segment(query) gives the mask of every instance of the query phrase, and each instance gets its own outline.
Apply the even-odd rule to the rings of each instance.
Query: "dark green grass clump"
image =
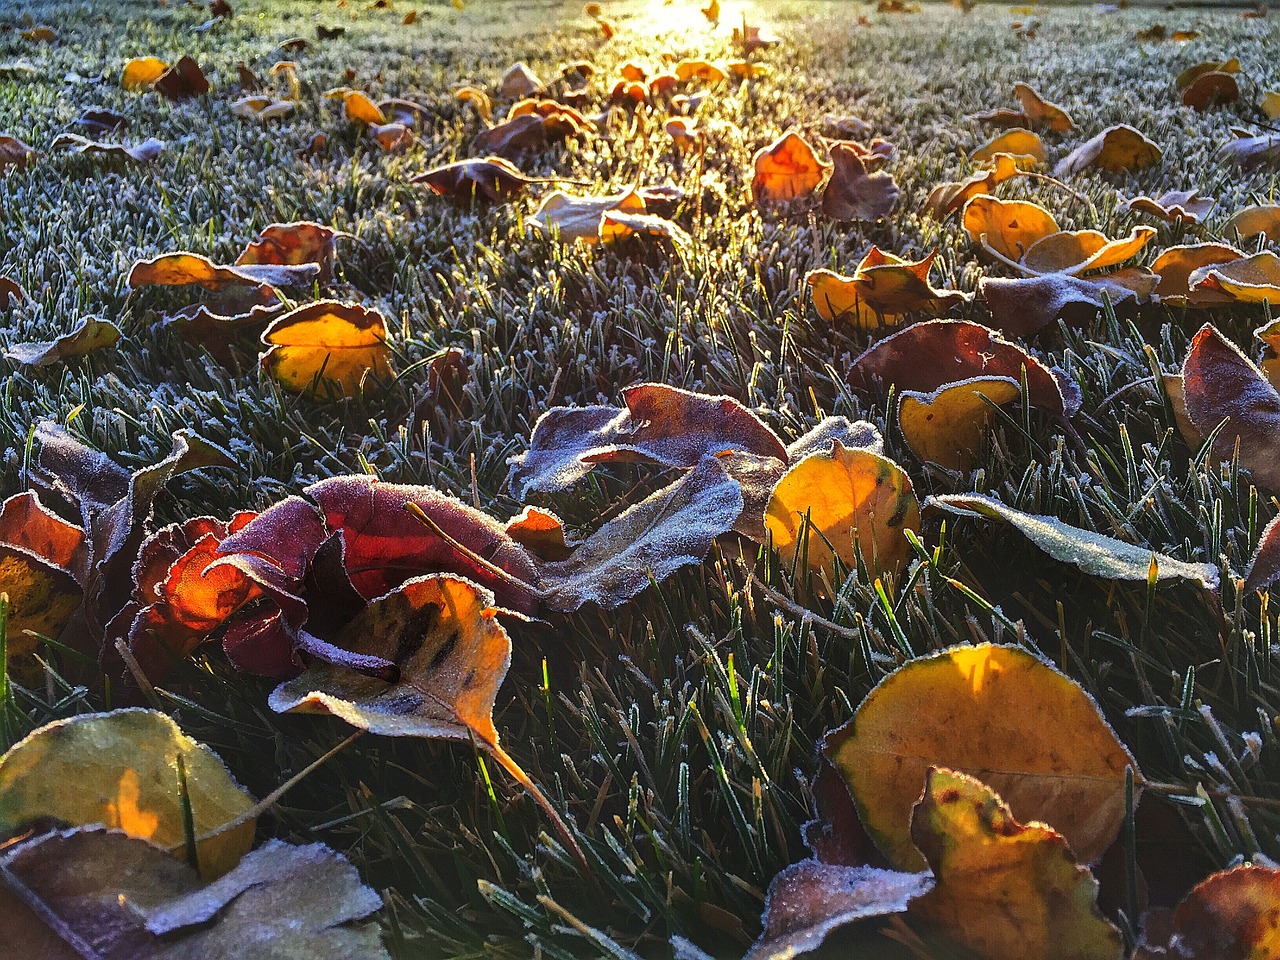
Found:
[[[932,185],[967,174],[966,153],[988,136],[964,115],[1011,103],[1011,84],[1024,80],[1074,114],[1078,131],[1049,139],[1055,154],[1113,123],[1131,123],[1165,148],[1162,164],[1125,183],[1088,174],[1072,181],[1081,198],[1036,180],[1001,189],[1049,206],[1063,226],[1123,235],[1138,221],[1117,213],[1118,196],[1196,188],[1221,203],[1211,224],[1274,191],[1271,173],[1242,175],[1213,156],[1231,126],[1253,123],[1250,87],[1238,106],[1201,115],[1177,106],[1171,79],[1186,64],[1234,55],[1260,89],[1278,87],[1275,23],[1223,13],[1160,14],[1170,27],[1197,26],[1206,36],[1189,47],[1134,42],[1154,14],[1042,9],[1036,39],[1020,39],[1002,6],[963,15],[947,6],[858,28],[851,3],[762,4],[786,45],[765,55],[772,77],[719,90],[702,109],[706,168],[674,154],[658,113],[616,111],[602,135],[522,160],[526,173],[583,181],[599,192],[666,180],[704,197],[681,218],[698,242],[684,261],[566,249],[523,230],[536,199],[485,210],[462,210],[406,182],[427,167],[465,156],[477,121],[450,93],[460,83],[490,85],[516,59],[548,78],[561,62],[590,58],[605,77],[624,59],[729,53],[724,35],[709,36],[694,4],[609,3],[620,34],[605,45],[577,2],[421,3],[417,25],[401,26],[404,12],[294,0],[238,0],[235,20],[195,34],[204,9],[145,1],[7,3],[0,20],[54,25],[60,41],[41,48],[0,32],[0,63],[29,60],[37,74],[0,72],[0,130],[41,148],[93,104],[128,114],[130,141],[156,135],[170,145],[148,168],[56,155],[0,180],[0,268],[34,295],[2,318],[4,342],[49,338],[90,313],[114,320],[127,334],[117,349],[49,370],[6,367],[0,416],[1,490],[18,491],[32,423],[55,418],[130,467],[162,458],[173,430],[186,426],[235,453],[238,469],[183,477],[159,503],[156,522],[265,506],[322,476],[368,470],[389,481],[437,485],[504,519],[520,509],[502,488],[508,458],[522,450],[535,418],[551,404],[617,402],[619,386],[651,380],[740,398],[789,439],[827,413],[873,420],[924,494],[975,491],[1182,558],[1242,569],[1278,504],[1240,475],[1183,444],[1156,376],[1177,368],[1202,317],[1164,308],[1048,338],[1047,357],[1077,381],[1085,402],[1070,434],[1028,409],[1004,416],[979,468],[959,483],[914,461],[886,419],[887,402],[848,392],[843,371],[871,338],[819,320],[804,293],[803,274],[816,266],[850,271],[870,244],[912,258],[940,249],[934,284],[973,291],[983,271],[960,228],[923,218],[922,203]],[[764,891],[775,871],[805,855],[798,828],[810,817],[814,746],[896,662],[951,644],[984,639],[1023,643],[1052,659],[1095,696],[1150,778],[1186,788],[1184,811],[1210,864],[1260,852],[1280,858],[1275,615],[1224,577],[1225,621],[1189,586],[1157,591],[1096,581],[1047,559],[1009,529],[977,521],[925,525],[930,549],[895,600],[853,575],[831,601],[751,549],[729,544],[621,609],[510,627],[516,651],[496,716],[505,746],[577,827],[595,878],[585,880],[532,803],[480,754],[463,746],[364,737],[288,794],[261,831],[345,850],[389,902],[382,919],[396,956],[660,956],[673,933],[731,955],[757,934]],[[322,402],[281,393],[247,351],[227,368],[152,324],[184,294],[126,288],[132,261],[183,248],[226,262],[268,222],[315,219],[356,235],[343,249],[337,292],[385,312],[400,376],[349,400]],[[889,167],[903,191],[898,211],[879,226],[759,218],[747,199],[750,155],[793,124],[815,134],[825,114],[857,113],[899,149]],[[209,653],[157,691],[159,705],[221,755],[239,780],[261,797],[348,734],[336,720],[274,716],[264,704],[270,686],[236,674]],[[348,82],[367,91],[420,101],[433,115],[410,152],[389,158],[348,128],[322,91]],[[289,121],[264,127],[229,112],[237,60],[264,71],[285,57],[299,59],[304,103]],[[207,69],[215,93],[182,105],[119,90],[115,79],[128,57],[189,53]],[[573,527],[595,525],[655,482],[624,470],[595,473],[579,491],[545,500]],[[100,691],[58,684],[53,650],[47,689],[16,691],[26,727],[109,705]],[[426,404],[429,359],[450,346],[467,352],[470,415]],[[1244,345],[1257,312],[1217,310],[1211,319]],[[294,157],[316,129],[330,133],[328,154],[307,163]],[[279,42],[299,34],[312,42],[300,55],[279,53]],[[341,39],[315,41],[317,24],[346,26]],[[1184,239],[1163,225],[1153,251]]]

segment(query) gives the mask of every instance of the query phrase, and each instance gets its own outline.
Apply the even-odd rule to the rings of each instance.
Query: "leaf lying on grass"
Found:
[[[13,344],[4,352],[6,356],[28,366],[44,366],[85,356],[95,351],[115,345],[122,335],[118,327],[108,321],[92,316],[80,321],[73,330],[51,341],[32,341]]]
[[[433,168],[411,178],[410,183],[424,184],[436,194],[463,201],[479,198],[495,202],[519,195],[530,182],[513,164],[501,157],[489,157],[482,159],[463,160]]]
[[[204,256],[192,253],[169,253],[153,259],[135,262],[128,276],[128,285],[135,288],[150,285],[181,285],[196,284],[212,291],[218,291],[230,285],[304,286],[314,281],[320,272],[318,265],[310,263],[296,265],[250,264],[236,266],[215,264]]]
[[[1020,278],[983,277],[979,284],[980,293],[991,313],[992,326],[1006,334],[1017,337],[1032,337],[1060,319],[1073,326],[1081,326],[1093,320],[1108,304],[1121,315],[1150,301],[1162,278],[1153,271],[1142,268],[1129,268],[1109,274],[1084,278],[1060,273]]]
[[[1113,174],[1137,171],[1158,163],[1162,157],[1161,149],[1137,130],[1125,124],[1120,124],[1108,128],[1077,147],[1054,168],[1054,176],[1059,178],[1082,171],[1091,167]]]
[[[1150,943],[1145,935],[1134,955],[1134,960],[1267,960],[1280,954],[1280,917],[1275,909],[1280,896],[1280,870],[1268,866],[1247,864],[1214,874],[1198,884],[1176,908],[1170,920],[1167,940],[1162,943]]]
[[[73,153],[131,160],[140,163],[149,163],[158,158],[165,148],[164,142],[153,137],[133,146],[95,141],[75,134],[65,133],[59,135],[50,143],[50,149],[58,149]]]
[[[255,832],[255,818],[244,819],[255,802],[231,777],[214,751],[186,736],[169,716],[153,710],[127,709],[105,713],[87,714],[41,727],[0,756],[0,830],[13,831],[46,817],[74,826],[101,824],[182,854],[186,835],[183,821],[188,811],[194,819],[194,834],[201,875],[210,879],[229,872],[251,848]]]
[[[356,304],[325,300],[301,306],[275,319],[262,334],[262,342],[267,348],[261,359],[262,366],[286,388],[295,392],[317,394],[327,387],[351,397],[358,392],[366,377],[388,378],[392,375],[385,320],[379,312]]]
[[[806,198],[814,194],[831,169],[831,163],[819,158],[813,147],[800,135],[793,131],[785,134],[777,140],[756,152],[752,159],[754,174],[751,183],[751,197],[756,206],[762,208]]]
[[[872,246],[857,267],[852,277],[846,277],[825,269],[811,270],[804,279],[812,291],[813,303],[820,317],[827,321],[845,320],[864,330],[896,323],[904,314],[920,312],[939,314],[968,301],[968,295],[955,290],[938,290],[932,287],[928,278],[937,253],[933,252],[920,261],[909,262]]]
[[[902,391],[898,407],[899,428],[907,445],[920,460],[930,461],[952,470],[967,471],[972,465],[983,440],[987,435],[996,414],[995,407],[1014,401],[1022,395],[1019,383],[1007,377],[983,377],[945,385],[930,393]]]
[[[909,831],[910,814],[928,767],[942,765],[977,776],[1000,792],[1020,820],[1044,820],[1065,836],[1082,861],[1097,861],[1118,834],[1125,812],[1125,769],[1137,765],[1102,716],[1095,702],[1072,680],[1021,648],[987,645],[954,648],[909,662],[885,678],[866,698],[848,723],[825,735],[821,751],[843,775],[868,833],[896,869],[921,870],[926,864]]]

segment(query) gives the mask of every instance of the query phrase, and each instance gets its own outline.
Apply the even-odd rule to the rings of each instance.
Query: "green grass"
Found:
[[[48,155],[29,172],[0,178],[0,268],[34,295],[4,316],[0,341],[46,338],[95,313],[126,331],[118,349],[42,371],[6,366],[0,417],[0,490],[18,491],[30,425],[53,417],[130,467],[159,460],[183,426],[234,452],[238,468],[179,478],[158,504],[156,522],[264,506],[320,477],[370,468],[387,481],[432,484],[505,519],[521,508],[502,489],[507,464],[547,406],[618,401],[618,387],[648,379],[740,398],[789,439],[827,413],[874,420],[921,493],[974,491],[1183,558],[1243,568],[1278,503],[1230,467],[1192,459],[1151,376],[1177,369],[1203,316],[1154,306],[1131,324],[1102,316],[1089,330],[1046,336],[1041,350],[1079,383],[1085,402],[1072,431],[1022,409],[1000,424],[980,468],[958,483],[914,461],[887,420],[885,400],[850,393],[842,373],[871,337],[821,322],[804,295],[803,274],[820,265],[849,271],[871,243],[906,256],[940,249],[934,284],[972,291],[985,271],[960,229],[922,217],[929,188],[967,173],[966,153],[988,136],[964,115],[1012,103],[1011,84],[1025,80],[1076,116],[1077,133],[1049,138],[1055,156],[1114,122],[1133,124],[1165,148],[1163,163],[1127,183],[1090,175],[1072,180],[1088,202],[1039,181],[1007,185],[1000,193],[1045,203],[1066,227],[1122,234],[1138,221],[1116,214],[1117,196],[1195,188],[1220,200],[1209,230],[1245,203],[1275,200],[1275,173],[1240,174],[1213,157],[1230,126],[1250,124],[1253,89],[1280,88],[1277,23],[1208,11],[1097,13],[1091,9],[1040,9],[1038,38],[1019,40],[1006,7],[985,5],[966,17],[946,6],[857,28],[852,3],[765,4],[785,46],[764,56],[774,76],[716,92],[699,115],[708,140],[701,222],[688,203],[680,218],[698,242],[685,262],[563,248],[522,230],[536,197],[488,210],[459,209],[406,182],[416,172],[465,155],[477,121],[450,93],[464,81],[489,86],[518,58],[547,78],[562,61],[592,59],[605,77],[628,57],[729,53],[725,36],[709,36],[693,4],[606,3],[621,32],[604,46],[576,2],[398,3],[394,12],[297,0],[237,0],[235,21],[195,35],[203,10],[145,0],[96,3],[15,0],[0,19],[52,24],[61,40],[44,48],[0,32],[0,64],[23,57],[39,69],[34,79],[0,74],[0,130],[41,148],[91,104],[128,114],[130,142],[154,134],[170,146],[151,168]],[[507,749],[575,824],[593,871],[585,880],[533,804],[493,764],[465,746],[365,737],[296,787],[261,825],[262,834],[325,842],[349,854],[389,902],[382,919],[397,957],[662,956],[673,933],[730,956],[758,933],[763,893],[775,871],[805,855],[798,826],[810,817],[814,745],[903,657],[974,639],[1025,643],[1051,657],[1096,697],[1150,779],[1208,791],[1204,805],[1181,807],[1213,864],[1259,851],[1280,858],[1277,618],[1225,578],[1225,620],[1190,586],[1159,590],[1100,582],[1046,559],[1009,528],[968,520],[949,524],[943,548],[887,606],[856,576],[829,602],[736,542],[612,613],[589,610],[545,624],[511,624],[515,653],[496,716]],[[400,378],[353,400],[321,403],[279,392],[246,351],[227,369],[152,324],[188,292],[128,291],[124,279],[133,260],[185,248],[226,261],[268,223],[306,217],[356,234],[342,249],[335,295],[365,301],[388,315]],[[858,113],[899,148],[889,167],[903,191],[898,211],[878,226],[759,218],[746,198],[750,155],[791,124],[816,133],[823,113]],[[273,715],[264,705],[270,685],[237,675],[214,652],[190,662],[158,695],[187,732],[212,746],[246,787],[261,796],[348,735],[339,721]],[[696,186],[697,165],[673,156],[658,113],[616,114],[603,135],[522,160],[523,169],[616,190],[637,181]],[[416,149],[390,158],[363,141],[320,96],[351,68],[370,93],[414,99],[433,111]],[[237,60],[265,73],[281,41],[298,34],[314,41],[298,58],[305,102],[292,119],[265,129],[229,113]],[[179,105],[119,90],[114,80],[127,57],[195,55],[216,85],[210,98]],[[1237,55],[1250,81],[1238,106],[1200,116],[1176,105],[1171,78],[1191,62]],[[598,472],[576,492],[542,499],[575,528],[592,526],[655,481],[624,469]],[[471,417],[422,406],[429,357],[451,345],[468,353]],[[51,670],[47,689],[12,688],[28,727],[107,705],[101,688],[61,687]],[[1205,31],[1193,45],[1138,46],[1132,33],[1155,20]],[[750,585],[750,569],[841,628],[835,631],[777,606]],[[1206,315],[1242,345],[1261,318],[1257,311],[1221,310]],[[293,155],[318,128],[330,133],[329,155],[308,165]],[[315,43],[316,23],[347,26],[343,39]],[[1149,257],[1182,237],[1164,225]],[[664,33],[668,11],[677,10],[691,28]],[[1228,805],[1216,790],[1263,799]]]

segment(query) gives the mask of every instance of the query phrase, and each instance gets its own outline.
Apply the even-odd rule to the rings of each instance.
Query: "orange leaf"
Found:
[[[796,132],[789,132],[771,144],[757,151],[753,158],[754,175],[751,186],[752,199],[758,207],[807,198],[815,192],[831,167],[830,163],[819,158],[810,144]]]
[[[322,383],[349,396],[356,393],[367,376],[391,377],[385,320],[379,312],[354,304],[320,300],[293,310],[273,322],[264,333],[262,339],[269,349],[262,355],[262,365],[285,387],[296,392],[316,392]]]

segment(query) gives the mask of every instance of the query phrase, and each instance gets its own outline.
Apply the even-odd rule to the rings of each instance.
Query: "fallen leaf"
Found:
[[[201,304],[186,307],[164,316],[158,325],[176,333],[189,344],[207,351],[213,357],[226,365],[234,362],[233,346],[252,337],[252,341],[256,344],[262,331],[270,321],[280,315],[284,308],[278,301],[267,304],[257,304],[239,314],[220,314]]]
[[[511,156],[526,150],[536,150],[545,147],[548,142],[548,134],[547,123],[541,115],[531,113],[516,116],[480,133],[472,140],[471,149],[479,153],[484,153]]]
[[[253,95],[237,99],[230,104],[231,112],[237,116],[247,119],[255,119],[264,123],[273,120],[286,118],[294,112],[296,104],[286,100],[276,100],[270,97]]]
[[[59,149],[78,154],[92,154],[130,160],[141,163],[152,163],[165,148],[164,142],[151,137],[137,145],[131,146],[94,141],[75,134],[64,133],[59,135],[50,143],[50,149]]]
[[[1056,132],[1066,132],[1073,128],[1072,119],[1062,107],[1045,100],[1028,84],[1020,82],[1014,84],[1013,92],[1020,102],[1031,127],[1044,127]]]
[[[680,61],[674,66],[673,71],[677,78],[682,82],[688,82],[695,79],[710,84],[720,83],[727,79],[728,75],[724,69],[703,59],[686,59]]]
[[[731,397],[700,394],[656,383],[645,383],[622,390],[625,408],[609,406],[555,407],[542,414],[533,428],[528,451],[511,459],[507,483],[513,497],[522,501],[530,491],[554,492],[570,487],[603,462],[643,462],[689,469],[711,456],[729,450],[741,450],[787,462],[787,449],[773,431],[743,405]]]
[[[528,114],[542,118],[546,139],[553,141],[583,134],[595,128],[593,123],[577,110],[554,100],[529,98],[518,102],[512,106],[508,113],[508,120]]]
[[[991,314],[991,325],[1005,334],[1016,337],[1031,337],[1060,319],[1072,326],[1082,326],[1092,321],[1108,304],[1118,312],[1150,302],[1161,280],[1160,274],[1144,268],[1129,268],[1112,273],[1084,278],[1059,273],[1014,279],[985,277],[979,283],[980,294]]]
[[[28,653],[36,648],[35,634],[57,639],[65,625],[80,605],[87,553],[83,529],[68,523],[44,507],[33,492],[12,495],[0,505],[0,591],[8,594],[6,655],[10,658]]]
[[[1267,590],[1280,579],[1280,516],[1270,522],[1260,535],[1258,545],[1251,560],[1244,587],[1246,591],[1258,591]]]
[[[819,158],[810,144],[794,131],[785,134],[771,144],[757,151],[752,160],[754,174],[751,185],[751,196],[757,208],[807,198],[815,192],[826,176],[832,164]]]
[[[397,122],[385,124],[373,124],[369,126],[368,135],[383,151],[390,153],[398,152],[408,149],[416,142],[416,138],[405,124]]]
[[[619,194],[575,197],[558,190],[549,194],[527,222],[531,227],[558,238],[563,243],[583,241],[589,244],[599,242],[604,213],[646,213],[646,204],[634,187]]]
[[[74,122],[94,133],[104,133],[122,129],[128,126],[129,122],[127,117],[104,108],[89,108]]]
[[[1236,138],[1219,148],[1218,154],[1225,157],[1243,169],[1248,170],[1267,164],[1271,164],[1280,159],[1280,134],[1270,133],[1252,136],[1246,132],[1232,128]]]
[[[1014,128],[981,145],[970,154],[970,159],[976,163],[992,162],[998,154],[1012,155],[1019,166],[1042,164],[1047,162],[1047,156],[1042,142],[1036,134],[1026,129]],[[1029,164],[1024,158],[1030,158]]]
[[[853,389],[872,390],[878,380],[885,387],[929,393],[946,384],[976,377],[1007,377],[1021,383],[1025,372],[1028,402],[1033,406],[1058,414],[1070,416],[1078,409],[1078,402],[1070,404],[1064,399],[1063,388],[1049,369],[1019,346],[1003,339],[998,332],[971,321],[931,320],[912,325],[876,343],[852,362],[846,377]]]
[[[665,218],[646,213],[629,213],[617,210],[606,210],[601,217],[599,225],[599,238],[602,244],[617,244],[633,238],[653,238],[665,241],[681,255],[693,248],[693,239],[679,225]]]
[[[181,854],[184,846],[184,816],[192,816],[201,875],[213,879],[232,869],[253,844],[256,818],[244,819],[254,805],[253,799],[234,781],[214,751],[186,736],[171,718],[155,710],[125,709],[104,713],[84,714],[40,727],[0,757],[0,822],[9,833],[38,818],[52,818],[75,827],[101,824]],[[182,764],[185,786],[181,783],[178,764]]]
[[[430,169],[411,178],[410,183],[424,184],[438,195],[446,196],[462,201],[468,201],[478,197],[487,201],[497,202],[520,194],[530,182],[512,163],[500,157],[490,157],[483,159],[463,160]]]
[[[677,117],[667,121],[664,127],[665,132],[670,136],[678,149],[682,152],[686,152],[694,148],[697,144],[701,135],[693,120],[681,117]]]
[[[862,158],[853,146],[842,144],[831,149],[832,173],[822,193],[821,209],[824,216],[836,220],[857,220],[875,222],[889,215],[897,204],[900,192],[891,174],[883,172],[869,173]]]
[[[296,266],[315,264],[319,269],[315,279],[322,284],[332,280],[338,239],[352,236],[313,221],[295,221],[286,223],[273,223],[264,228],[256,239],[248,244],[235,262],[236,267],[256,265]]]
[[[1146,196],[1141,196],[1123,202],[1118,208],[1118,212],[1133,212],[1144,213],[1166,222],[1198,224],[1204,220],[1215,205],[1214,199],[1199,196],[1196,190],[1188,191],[1168,191],[1156,199]]]
[[[1263,92],[1259,107],[1268,118],[1273,120],[1280,117],[1280,92],[1272,91]]]
[[[1014,401],[1022,395],[1019,383],[1007,377],[984,377],[945,385],[928,394],[905,390],[900,396],[898,411],[899,428],[907,445],[919,459],[936,463],[948,469],[966,472],[972,467],[977,453],[996,416],[995,407]]]
[[[0,134],[0,175],[6,173],[9,167],[16,167],[19,172],[24,171],[31,163],[36,153],[31,147],[15,137]]]
[[[57,41],[58,37],[57,33],[49,27],[38,27],[20,32],[20,36],[24,39],[32,42],[41,43],[52,43]]]
[[[1190,106],[1198,112],[1204,112],[1214,106],[1232,104],[1239,98],[1240,92],[1238,84],[1234,76],[1225,72],[1212,71],[1201,74],[1182,91],[1181,102],[1185,105]]]
[[[28,301],[30,297],[18,282],[9,277],[0,275],[0,310],[7,310],[11,304]]]
[[[1237,211],[1222,225],[1221,234],[1225,237],[1234,237],[1244,242],[1262,234],[1266,242],[1270,243],[1280,239],[1280,205],[1272,204],[1248,206]]]
[[[1190,422],[1206,438],[1226,420],[1226,425],[1218,432],[1212,451],[1218,460],[1234,461],[1238,444],[1239,463],[1251,472],[1257,484],[1280,491],[1280,457],[1276,456],[1275,445],[1280,433],[1280,394],[1257,366],[1210,324],[1205,324],[1193,338],[1182,371],[1186,407]]]
[[[1231,75],[1240,73],[1241,65],[1237,58],[1231,58],[1224,61],[1208,61],[1199,63],[1187,68],[1180,72],[1175,81],[1176,90],[1184,91],[1193,85],[1199,78],[1212,73]]]
[[[1041,276],[1060,273],[1072,276],[1092,270],[1100,270],[1115,266],[1137,255],[1156,234],[1156,229],[1148,226],[1134,227],[1128,237],[1113,240],[1094,230],[1062,231],[1039,239],[1028,248],[1018,263],[1008,261],[1009,265],[1028,275]]]
[[[726,67],[731,75],[748,80],[772,75],[772,67],[768,65],[745,60],[732,60],[726,63]]]
[[[1167,941],[1157,944],[1141,941],[1134,960],[1155,960],[1162,957],[1171,960],[1265,960],[1280,952],[1280,920],[1274,907],[1280,894],[1280,869],[1256,864],[1246,864],[1213,874],[1198,884],[1173,911]]]
[[[1232,297],[1223,291],[1202,286],[1193,290],[1189,282],[1191,275],[1202,268],[1224,264],[1243,259],[1246,255],[1236,248],[1217,243],[1203,243],[1171,247],[1162,252],[1152,264],[1151,271],[1161,278],[1155,290],[1161,301],[1177,306],[1196,308],[1208,305],[1231,302]]]
[[[776,484],[765,512],[765,525],[784,564],[795,565],[800,554],[810,569],[832,588],[838,587],[835,557],[846,571],[857,571],[860,557],[872,577],[894,580],[909,557],[910,547],[903,530],[919,531],[920,509],[909,477],[895,462],[865,449],[848,450],[836,441],[827,452],[816,453],[792,465]]]
[[[909,912],[932,923],[951,940],[987,960],[1047,960],[1070,957],[1074,960],[1120,960],[1125,955],[1120,931],[1105,919],[1097,904],[1098,884],[1088,869],[1079,865],[1064,835],[1043,823],[1020,824],[997,792],[975,778],[945,768],[929,767],[922,796],[911,812],[910,834],[937,879],[932,889],[909,904]]]
[[[1223,293],[1232,301],[1242,303],[1280,302],[1280,257],[1268,250],[1250,256],[1225,263],[1204,266],[1192,271],[1187,282],[1193,292],[1201,289]]]
[[[72,331],[51,341],[34,341],[12,344],[5,352],[5,356],[29,366],[45,366],[71,359],[82,357],[97,350],[112,346],[121,338],[121,331],[114,324],[96,317],[89,317],[80,321]]]
[[[491,124],[493,119],[491,102],[487,94],[478,87],[468,85],[459,88],[454,91],[455,98],[461,101],[470,103],[485,124]]]
[[[319,273],[319,265],[311,263],[294,265],[250,264],[239,266],[215,264],[206,257],[193,253],[182,252],[162,255],[153,259],[136,261],[130,271],[127,282],[130,287],[153,285],[167,286],[197,284],[211,291],[219,291],[225,287],[237,285],[304,286],[314,281]]]
[[[573,550],[567,543],[563,522],[553,513],[531,505],[525,507],[522,512],[508,521],[504,528],[507,535],[539,558],[551,561],[566,560]]]
[[[297,847],[273,839],[244,857],[230,873],[205,886],[192,868],[147,842],[112,831],[85,829],[45,833],[6,848],[0,861],[6,885],[0,886],[0,914],[5,922],[4,944],[18,956],[65,960],[89,955],[102,960],[181,960],[237,956],[250,944],[260,960],[300,955],[317,960],[390,960],[375,923],[361,923],[383,904],[377,893],[361,884],[355,867],[339,854],[320,844]]]
[[[1035,242],[1060,231],[1058,225],[1051,213],[1039,205],[1028,201],[1005,201],[983,193],[970,199],[964,208],[962,223],[971,241],[1006,261],[1019,262]]]
[[[1077,147],[1054,168],[1054,176],[1059,178],[1092,167],[1114,174],[1138,171],[1158,163],[1163,155],[1159,147],[1131,126],[1121,124],[1110,127]]]
[[[194,59],[184,55],[172,66],[168,68],[150,84],[168,100],[180,101],[208,93],[210,89],[209,83],[201,69]]]
[[[387,123],[389,119],[377,105],[362,91],[357,90],[343,89],[342,96],[344,115],[348,121],[368,125],[381,125]]]
[[[810,271],[804,279],[811,288],[814,305],[820,317],[827,321],[846,320],[863,329],[872,329],[897,322],[904,314],[919,312],[943,313],[969,299],[960,291],[934,289],[927,278],[938,251],[934,251],[921,261],[909,262],[890,254],[885,254],[873,246],[859,264],[852,277],[845,277],[825,269]]]
[[[377,311],[351,303],[323,300],[301,306],[274,320],[262,335],[262,342],[268,348],[261,358],[262,366],[288,390],[315,394],[323,386],[354,397],[367,377],[388,379],[392,374],[385,318]]]
[[[924,870],[929,851],[917,851],[910,830],[911,812],[929,767],[945,765],[978,778],[1002,794],[1020,820],[1042,820],[1064,835],[1083,862],[1096,862],[1118,834],[1125,815],[1125,770],[1133,767],[1139,791],[1142,783],[1135,761],[1106,722],[1095,702],[1072,679],[1020,647],[985,644],[956,647],[910,661],[884,678],[864,700],[848,723],[824,736],[820,750],[842,774],[868,833],[895,869]]]
[[[743,960],[787,960],[818,949],[831,932],[860,920],[905,912],[910,903],[933,888],[933,878],[926,873],[902,873],[865,866],[833,865],[809,859],[788,866],[776,875],[770,884],[762,921],[764,930]]]
[[[1176,580],[1186,580],[1216,594],[1219,580],[1218,568],[1211,564],[1182,561],[1133,544],[1064,523],[1055,517],[1030,514],[1014,509],[991,497],[975,494],[931,496],[925,505],[959,515],[978,516],[1007,522],[1054,560],[1074,565],[1086,574],[1112,580],[1165,583]]]
[[[989,168],[980,170],[963,181],[942,183],[933,187],[925,202],[926,211],[938,220],[944,220],[964,208],[969,201],[978,195],[990,195],[997,185],[1021,174],[1012,155],[998,154]]]
[[[543,83],[533,72],[526,63],[522,61],[516,63],[505,72],[500,81],[500,97],[515,100],[534,95],[544,87]]]

